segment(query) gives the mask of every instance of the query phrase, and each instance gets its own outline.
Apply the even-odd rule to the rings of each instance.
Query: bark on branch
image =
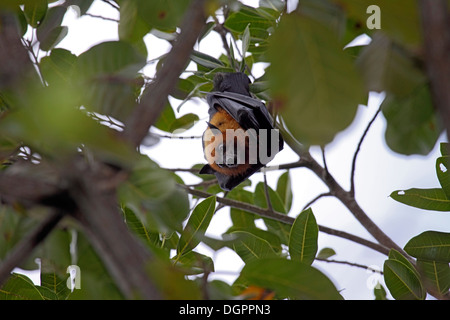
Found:
[[[440,114],[447,132],[447,138],[450,142],[450,92],[449,88],[450,84],[450,18],[449,9],[445,0],[420,0],[419,3],[424,42],[425,58],[425,63],[428,76],[430,80],[432,95],[435,107]]]

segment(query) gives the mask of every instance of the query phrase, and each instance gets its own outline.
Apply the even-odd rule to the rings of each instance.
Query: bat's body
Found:
[[[250,81],[244,73],[226,73],[216,75],[214,91],[207,95],[207,101],[210,107],[209,111],[210,117],[207,128],[203,136],[203,145],[205,157],[208,162],[199,173],[215,174],[222,189],[230,190],[246,179],[270,161],[279,150],[283,149],[283,138],[277,133],[275,140],[271,136],[273,128],[272,123],[273,121],[264,104],[260,101],[251,97],[249,91],[249,85]],[[263,158],[260,153],[261,147],[266,148],[270,156]]]

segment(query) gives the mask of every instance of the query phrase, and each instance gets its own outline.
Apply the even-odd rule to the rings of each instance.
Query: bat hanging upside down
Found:
[[[207,94],[210,118],[208,126],[203,135],[203,146],[205,158],[208,162],[201,170],[200,174],[215,174],[222,189],[228,191],[232,189],[245,180],[273,159],[276,154],[283,149],[284,142],[278,130],[273,127],[273,121],[265,105],[260,101],[251,97],[249,90],[250,79],[243,73],[217,73],[214,79],[214,90]]]

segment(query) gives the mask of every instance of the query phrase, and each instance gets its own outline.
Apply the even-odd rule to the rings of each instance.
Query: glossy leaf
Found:
[[[408,300],[412,299],[417,300],[421,300],[425,298],[426,292],[422,284],[418,273],[409,261],[398,252],[392,249],[389,254],[389,259],[384,262],[383,270],[385,282],[391,294],[395,299],[402,300]]]
[[[324,145],[332,141],[336,134],[347,127],[352,121],[355,115],[358,104],[364,102],[365,94],[360,77],[353,65],[351,59],[347,56],[333,31],[317,22],[302,16],[291,14],[283,18],[270,40],[270,46],[267,54],[271,64],[267,71],[273,98],[289,130],[300,142],[310,145]]]
[[[426,260],[437,261],[449,263],[450,261],[450,233],[439,232],[435,231],[426,231],[414,237],[405,245],[405,251],[409,254],[419,259]]]
[[[298,215],[293,224],[291,230],[289,240],[289,252],[292,260],[299,261],[309,265],[314,261],[318,247],[317,243],[318,237],[318,226],[312,211],[310,207]]]
[[[219,60],[211,56],[201,52],[193,50],[190,57],[191,57],[192,61],[203,67],[211,69],[224,67],[224,64]]]
[[[287,224],[269,219],[264,219],[264,222],[267,227],[268,231],[269,231],[277,235],[280,239],[283,244],[288,244],[291,226]],[[267,201],[265,191],[264,183],[260,182],[255,188],[254,197],[254,204],[262,208],[267,208]],[[276,211],[282,213],[286,213],[286,210],[280,197],[269,185],[268,187],[269,195],[271,202],[272,208]]]
[[[283,203],[285,208],[286,212],[289,212],[291,208],[293,196],[292,189],[291,180],[290,176],[289,171],[287,171],[281,175],[278,180],[277,184],[276,191]]]
[[[248,262],[241,271],[240,281],[249,285],[254,285],[272,290],[274,291],[277,297],[283,298],[316,300],[340,300],[342,298],[331,280],[326,277],[322,272],[308,265],[285,259],[277,258],[279,259],[261,259]]]
[[[188,274],[201,274],[207,272],[214,272],[214,263],[211,257],[204,255],[194,251],[190,251],[180,256],[182,257],[177,258],[176,266],[183,268]]]
[[[42,75],[46,82],[50,85],[57,84],[62,82],[67,84],[71,81],[71,77],[73,73],[73,69],[76,63],[77,57],[69,51],[65,49],[58,48],[52,50],[49,55],[42,58],[40,62],[40,67]]]
[[[436,171],[441,187],[448,199],[450,199],[450,156],[444,156],[446,157],[441,157],[437,158],[436,163]]]
[[[382,104],[382,110],[387,122],[387,126],[385,134],[386,143],[394,151],[405,155],[416,154],[427,155],[433,148],[440,135],[441,129],[432,102],[431,95],[428,85],[426,84],[415,89],[405,96],[392,95],[388,94]]]
[[[24,13],[29,25],[33,27],[33,28],[37,28],[46,15],[48,4],[47,0],[35,0],[31,2],[27,2],[24,7]]]
[[[240,10],[236,12],[232,12],[228,17],[224,24],[226,28],[230,30],[235,32],[240,33],[244,32],[248,25],[250,29],[257,28],[266,30],[274,25],[275,20],[271,21],[261,13],[263,11],[259,11],[255,8],[247,6],[241,6]]]
[[[439,188],[427,189],[423,189],[411,188],[413,189],[395,191],[391,193],[390,197],[404,204],[419,208],[428,210],[441,211],[450,211],[450,201],[443,190]]]
[[[208,227],[214,213],[215,209],[216,200],[215,196],[211,196],[198,204],[194,209],[184,229],[181,234],[177,249],[177,255],[180,257],[193,249],[198,245],[200,241],[199,237],[205,233]]]
[[[417,259],[417,266],[424,278],[423,281],[427,288],[431,288],[432,291],[440,295],[444,295],[449,293],[450,285],[450,268],[447,262],[428,261]]]
[[[0,300],[45,300],[45,297],[29,278],[24,275],[20,274],[12,274],[6,283],[4,283],[0,289]]]
[[[57,44],[58,40],[60,41],[67,32],[67,27],[61,27],[62,21],[67,10],[64,6],[54,6],[56,7],[49,8],[42,22],[37,29],[36,35],[38,39],[41,44],[40,49],[45,50],[49,50]]]
[[[236,231],[231,234],[239,236],[237,241],[233,243],[233,248],[245,263],[258,259],[276,257],[276,254],[270,245],[267,241],[251,233],[243,231]]]

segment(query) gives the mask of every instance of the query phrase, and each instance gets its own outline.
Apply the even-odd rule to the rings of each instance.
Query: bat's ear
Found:
[[[203,166],[199,173],[202,174],[214,174],[215,172],[212,167],[208,164],[207,164]]]

